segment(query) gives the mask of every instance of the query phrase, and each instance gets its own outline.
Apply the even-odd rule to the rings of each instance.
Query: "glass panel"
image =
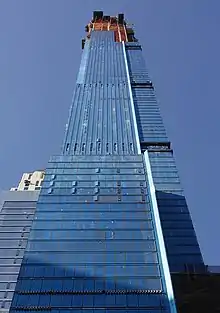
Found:
[[[9,207],[14,208],[18,207],[16,208],[22,208],[26,207],[29,208],[34,207],[36,206],[36,202],[30,201],[5,201],[3,207],[4,208]]]

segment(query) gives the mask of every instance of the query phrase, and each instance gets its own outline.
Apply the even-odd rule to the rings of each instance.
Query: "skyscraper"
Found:
[[[10,312],[17,312],[23,310],[58,313],[83,312],[176,312],[170,272],[182,272],[187,268],[201,269],[204,265],[201,254],[176,168],[171,145],[165,131],[153,87],[144,62],[141,45],[134,35],[134,31],[126,22],[122,13],[116,17],[104,16],[102,11],[95,11],[92,20],[86,27],[87,37],[82,41],[83,53],[64,139],[61,154],[56,156],[52,156],[47,167],[24,257],[22,263]]]

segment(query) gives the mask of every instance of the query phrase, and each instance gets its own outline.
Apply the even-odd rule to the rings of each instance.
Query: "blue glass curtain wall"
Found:
[[[160,217],[166,246],[168,259],[171,271],[176,272],[180,272],[186,269],[187,264],[194,266],[195,270],[203,269],[204,265],[201,253],[193,226],[191,218],[186,201],[183,190],[181,186],[180,181],[172,152],[150,152],[149,156],[151,163],[152,174],[154,179],[154,183],[157,191],[157,200],[160,213]]]
[[[173,272],[184,271],[188,265],[193,265],[194,270],[204,268],[203,260],[185,198],[183,190],[181,186],[179,177],[172,151],[170,147],[169,139],[167,137],[160,111],[156,98],[154,88],[147,71],[140,44],[137,41],[135,44],[131,43],[126,43],[126,50],[134,102],[139,133],[140,142],[143,143],[148,150],[154,184],[156,189],[156,195],[165,242],[170,269]]]
[[[11,312],[22,308],[41,307],[59,308],[61,312],[80,312],[84,309],[113,311],[131,312],[135,310],[139,312],[151,312],[152,308],[159,312],[170,312],[165,281],[158,242],[148,186],[146,169],[142,155],[128,156],[87,156],[64,156],[52,157],[47,168],[24,258],[22,263]],[[71,170],[72,174],[62,174],[65,169]],[[90,163],[89,167],[85,168],[85,162]]]
[[[176,313],[166,253],[158,231],[160,225],[156,216],[149,176],[144,157],[138,150],[139,139],[135,130],[136,119],[132,107],[134,100],[130,90],[134,80],[139,84],[144,83],[146,71],[130,74],[128,78],[127,64],[134,70],[139,61],[135,61],[136,56],[126,54],[122,43],[115,43],[113,31],[92,32],[91,39],[86,42],[64,139],[61,155],[51,157],[49,162],[37,205],[29,239],[22,263],[10,312],[27,311],[35,311],[63,313],[78,312],[121,312],[133,312]],[[140,52],[136,58],[142,57]]]

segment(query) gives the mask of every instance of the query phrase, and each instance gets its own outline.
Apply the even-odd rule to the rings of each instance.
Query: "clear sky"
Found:
[[[84,27],[91,18],[93,10],[104,10],[107,15],[124,12],[128,20],[135,24],[136,34],[143,46],[146,63],[155,86],[167,132],[173,144],[177,164],[202,251],[206,263],[220,266],[220,201],[218,195],[220,191],[220,169],[219,165],[220,147],[220,125],[219,121],[220,109],[219,93],[220,87],[220,45],[219,41],[220,25],[220,0],[214,0],[107,0],[0,0],[0,183],[0,189],[7,189],[17,184],[23,172],[45,168],[50,155],[58,153],[61,145],[81,56],[81,38],[85,37]]]

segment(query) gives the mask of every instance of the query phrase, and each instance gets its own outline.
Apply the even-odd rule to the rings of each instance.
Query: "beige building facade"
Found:
[[[42,170],[38,170],[40,171],[29,172],[31,173],[25,173],[23,174],[18,186],[19,187],[14,187],[9,190],[13,191],[30,191],[39,190],[41,189],[41,185],[44,178],[45,172]]]

